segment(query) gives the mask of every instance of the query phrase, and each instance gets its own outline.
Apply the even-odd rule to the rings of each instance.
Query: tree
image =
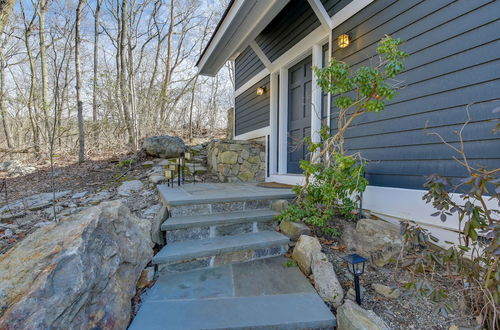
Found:
[[[16,1],[17,0],[0,0],[0,34],[2,34],[3,33],[13,7]]]
[[[76,11],[75,30],[75,59],[76,81],[76,89],[78,120],[79,142],[79,156],[78,158],[80,163],[84,162],[85,158],[85,141],[84,130],[83,107],[83,102],[81,98],[81,70],[80,47],[81,40],[80,35],[80,24],[81,18],[82,8],[86,0],[79,0]]]

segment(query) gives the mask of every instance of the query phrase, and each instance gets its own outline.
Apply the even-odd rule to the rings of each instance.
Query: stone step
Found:
[[[139,312],[129,328],[133,330],[146,329],[168,329],[172,330],[199,329],[304,329],[332,328],[337,324],[334,316],[316,293],[298,293],[296,294],[288,294],[265,296],[229,297],[206,299],[153,301],[143,303]]]
[[[273,221],[275,217],[278,213],[272,210],[263,209],[265,210],[254,210],[220,213],[206,215],[184,216],[180,216],[169,218],[162,224],[161,228],[163,231],[185,229],[197,227],[207,227],[221,225],[229,225],[246,223],[261,222]]]
[[[219,184],[215,183],[211,184],[206,183],[198,185],[184,185],[180,187],[171,188],[166,185],[159,185],[158,189],[161,199],[168,208],[179,206],[206,204],[253,201],[273,200],[286,199],[292,199],[296,196],[291,189],[275,189],[259,187],[254,184],[235,183],[231,184]]]
[[[154,256],[152,262],[156,264],[171,263],[180,261],[197,259],[206,257],[217,256],[234,252],[258,250],[267,249],[275,247],[281,247],[287,245],[289,241],[289,238],[277,232],[267,231],[252,233],[239,235],[218,237],[198,240],[191,240],[168,244],[162,248],[160,252]]]

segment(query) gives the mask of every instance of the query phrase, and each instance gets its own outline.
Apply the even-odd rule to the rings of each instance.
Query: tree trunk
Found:
[[[160,94],[160,119],[163,124],[167,116],[166,115],[168,97],[168,93],[170,86],[171,79],[172,61],[172,53],[174,26],[174,10],[175,0],[170,0],[170,17],[169,28],[167,34],[167,49],[166,60],[165,75],[162,84]]]
[[[75,59],[76,81],[77,110],[78,116],[79,145],[79,163],[84,162],[85,158],[85,143],[84,130],[83,107],[83,102],[81,98],[81,71],[80,48],[81,41],[80,38],[80,25],[82,8],[84,4],[85,0],[79,0],[76,11],[75,32]]]
[[[127,80],[127,65],[126,54],[127,56],[126,47],[127,42],[128,6],[128,0],[123,0],[121,8],[121,28],[119,45],[120,59],[120,89],[121,99],[124,117],[127,130],[128,134],[128,141],[130,146],[134,148],[135,144],[135,138],[134,127],[132,121],[129,104],[129,96]]]
[[[16,1],[17,0],[0,0],[0,35],[3,33],[13,7]]]
[[[40,53],[41,69],[42,91],[42,113],[44,117],[45,129],[49,141],[50,139],[50,130],[51,132],[48,116],[49,103],[48,100],[48,73],[46,52],[45,29],[45,16],[47,9],[47,0],[40,0],[39,5],[38,11],[39,19],[39,39]]]
[[[96,148],[99,149],[99,129],[98,125],[97,102],[97,90],[98,86],[97,82],[98,72],[98,57],[99,35],[99,20],[101,5],[101,0],[96,0],[96,7],[94,15],[94,32],[93,67],[93,98],[92,109],[93,133],[93,137],[94,143]]]
[[[0,60],[0,114],[2,118],[2,124],[6,141],[7,146],[10,150],[12,147],[11,139],[7,120],[7,113],[5,107],[5,82],[4,75],[5,65],[2,60],[1,62]]]

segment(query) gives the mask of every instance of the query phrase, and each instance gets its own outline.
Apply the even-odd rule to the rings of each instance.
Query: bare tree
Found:
[[[10,15],[13,7],[16,1],[17,0],[0,0],[0,34],[2,34],[4,30]]]
[[[79,0],[76,11],[75,30],[75,59],[76,81],[77,108],[78,115],[79,147],[79,156],[78,158],[80,163],[84,162],[85,158],[85,141],[84,130],[83,107],[83,102],[81,98],[81,70],[80,47],[81,42],[80,33],[80,26],[82,10],[85,0]]]
[[[96,0],[96,7],[94,13],[94,34],[93,57],[93,89],[92,112],[93,132],[93,136],[94,142],[96,147],[99,148],[99,136],[98,115],[97,111],[98,101],[98,97],[97,93],[98,83],[99,54],[99,22],[100,18],[101,4],[102,0]]]

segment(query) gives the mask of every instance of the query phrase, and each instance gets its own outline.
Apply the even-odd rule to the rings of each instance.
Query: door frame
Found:
[[[270,174],[284,175],[288,174],[287,166],[288,154],[288,109],[289,81],[288,72],[291,67],[308,57],[312,55],[312,65],[318,67],[323,67],[323,45],[329,41],[329,35],[314,43],[303,52],[288,61],[277,70],[271,74],[271,122],[271,135],[269,153],[270,151]],[[312,104],[311,115],[311,137],[313,142],[319,142],[319,131],[321,127],[321,112],[318,117],[314,112],[321,111],[322,93],[313,76],[311,87],[311,100]],[[277,145],[277,151],[272,147]]]

